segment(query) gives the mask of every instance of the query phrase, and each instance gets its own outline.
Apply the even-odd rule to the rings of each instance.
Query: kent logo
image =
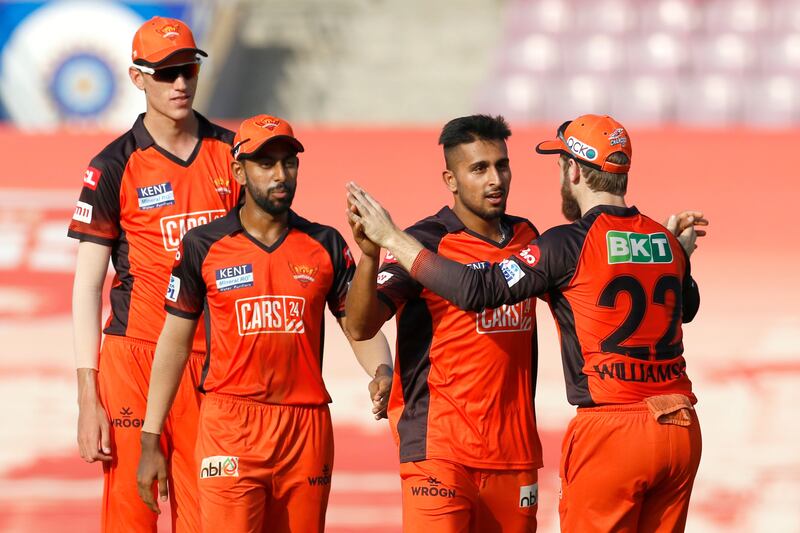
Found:
[[[216,270],[215,274],[216,280],[216,285],[219,292],[223,292],[231,290],[253,286],[254,280],[252,264],[243,264],[243,265],[228,267]]]
[[[165,183],[144,187],[137,188],[138,205],[141,210],[146,210],[175,204],[174,193],[170,181]]]
[[[664,232],[650,234],[616,231],[608,231],[606,236],[609,264],[632,263],[669,263],[673,262],[673,256],[668,238]]]
[[[239,458],[231,456],[212,456],[203,458],[201,463],[200,478],[203,479],[214,477],[239,477],[238,466]]]

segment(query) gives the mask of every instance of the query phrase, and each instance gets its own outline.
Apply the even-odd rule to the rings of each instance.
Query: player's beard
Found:
[[[278,184],[268,188],[264,193],[260,191],[253,185],[251,180],[246,180],[246,187],[248,192],[258,206],[267,213],[273,216],[278,216],[284,214],[290,209],[295,193],[295,189],[285,183]],[[286,191],[286,197],[279,199],[271,199],[270,194],[274,191]]]
[[[581,218],[581,211],[578,203],[575,197],[572,193],[569,188],[568,180],[565,177],[562,181],[561,193],[562,201],[562,212],[566,219],[571,222]]]

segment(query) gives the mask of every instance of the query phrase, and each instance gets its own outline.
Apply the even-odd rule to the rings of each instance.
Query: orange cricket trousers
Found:
[[[578,409],[565,434],[560,467],[561,486],[560,515],[562,532],[579,533],[606,532],[622,533],[679,532],[684,530],[691,491],[701,456],[701,431],[695,412],[686,410],[691,425],[683,426],[657,421],[644,402],[627,405],[613,405]]]
[[[431,459],[415,462],[401,463],[400,468],[402,489],[403,531],[407,533],[490,533],[498,532],[515,533],[536,531],[536,514],[538,507],[538,470],[534,468],[523,470],[498,470],[476,469],[445,460]]]
[[[149,510],[138,496],[136,476],[140,452],[140,435],[145,411],[155,344],[126,337],[107,335],[104,341],[100,356],[98,378],[100,399],[109,418],[113,461],[104,464],[104,485],[101,530],[105,533],[156,533],[158,515]],[[194,453],[201,396],[197,390],[204,360],[204,353],[193,353],[190,357],[173,405],[162,432],[162,447],[170,465],[169,489],[171,510],[172,530],[178,533],[195,533],[199,531],[199,513]]]
[[[196,455],[198,466],[197,476],[199,483],[201,526],[204,533],[277,533],[286,532],[323,533],[333,466],[333,433],[328,406],[299,406],[266,404],[233,396],[209,393],[204,400],[201,410]]]

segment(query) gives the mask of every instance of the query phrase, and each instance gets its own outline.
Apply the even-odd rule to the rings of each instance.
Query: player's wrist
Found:
[[[382,363],[377,366],[374,375],[375,378],[384,377],[390,377],[393,375],[393,371],[392,367],[384,363]]]
[[[141,445],[143,451],[152,449],[160,447],[160,438],[161,436],[159,432],[156,432],[151,429],[147,429],[143,428],[141,432],[140,439]]]

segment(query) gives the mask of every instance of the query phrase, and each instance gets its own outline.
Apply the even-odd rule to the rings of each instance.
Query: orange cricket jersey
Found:
[[[184,318],[197,319],[206,310],[207,331],[209,338],[207,358],[200,388],[204,391],[231,395],[271,404],[294,405],[321,405],[331,402],[321,375],[324,335],[324,308],[326,304],[337,317],[343,316],[345,296],[355,269],[353,259],[342,236],[333,228],[307,221],[290,211],[288,231],[269,248],[246,232],[239,219],[239,208],[224,217],[188,232],[176,259],[165,302],[167,312]]]
[[[537,358],[535,300],[529,299],[510,305],[475,313],[462,311],[436,294],[425,289],[389,256],[378,274],[378,295],[397,315],[397,343],[394,381],[389,404],[389,418],[399,446],[401,462],[442,459],[477,468],[504,469],[538,467],[542,466],[541,447],[536,428],[533,400],[536,380]],[[507,216],[502,219],[505,237],[501,243],[495,243],[467,229],[450,208],[445,207],[434,216],[424,219],[407,230],[429,249],[477,270],[489,268],[490,264],[518,251],[539,234],[526,219]]]
[[[240,188],[232,176],[230,168],[233,133],[210,122],[198,114],[200,141],[187,161],[182,161],[158,146],[146,129],[141,114],[130,130],[114,141],[92,160],[84,175],[83,186],[68,232],[70,237],[112,247],[112,262],[116,271],[110,292],[111,314],[106,323],[104,333],[157,342],[164,321],[163,296],[167,289],[170,271],[182,237],[190,229],[225,215],[239,200]],[[205,352],[205,333],[199,327],[192,349]]]
[[[569,402],[578,406],[635,403],[655,395],[684,394],[696,403],[683,355],[682,324],[692,320],[699,308],[699,292],[691,276],[688,258],[677,239],[662,225],[643,215],[635,208],[596,206],[574,223],[550,229],[511,258],[478,273],[423,252],[411,268],[415,278],[465,309],[477,309],[502,303],[512,303],[537,295],[546,296],[558,326]]]

